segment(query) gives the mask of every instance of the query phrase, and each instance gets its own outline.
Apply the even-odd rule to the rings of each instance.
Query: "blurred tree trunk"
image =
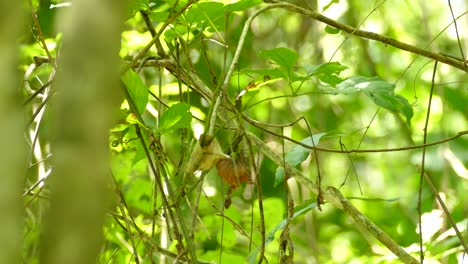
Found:
[[[21,263],[21,251],[23,220],[23,206],[21,194],[23,189],[24,178],[26,174],[25,144],[24,143],[23,130],[25,125],[20,94],[19,78],[17,68],[17,41],[22,25],[22,16],[20,10],[21,1],[0,1],[0,10],[6,11],[0,17],[0,138],[0,224],[0,263]]]
[[[119,105],[119,88],[118,83],[120,32],[124,18],[125,5],[123,0],[118,1],[104,0],[100,1],[88,0],[74,1],[71,7],[58,17],[59,30],[64,33],[63,46],[58,59],[58,68],[53,106],[54,138],[52,146],[54,160],[53,173],[50,180],[51,195],[50,208],[45,219],[45,230],[41,240],[41,263],[74,264],[95,263],[102,244],[102,226],[109,199],[108,134],[115,113]]]

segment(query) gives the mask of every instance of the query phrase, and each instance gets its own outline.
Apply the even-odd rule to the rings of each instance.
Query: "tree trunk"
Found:
[[[25,147],[23,133],[25,124],[20,96],[17,55],[17,40],[21,29],[22,17],[20,10],[21,1],[0,1],[0,10],[9,10],[0,16],[0,137],[0,224],[0,263],[21,263],[21,245],[23,234],[23,223],[22,219],[23,215],[23,206],[21,194],[22,192],[26,170]]]
[[[124,16],[125,5],[123,0],[119,1],[105,0],[101,1],[87,0],[73,1],[73,5],[58,18],[60,30],[64,33],[63,46],[58,59],[58,68],[53,106],[54,138],[52,145],[54,161],[53,173],[49,182],[51,190],[51,205],[46,217],[45,231],[41,243],[41,263],[74,264],[95,263],[102,244],[102,227],[109,198],[109,173],[108,133],[120,99],[118,95],[120,32]]]

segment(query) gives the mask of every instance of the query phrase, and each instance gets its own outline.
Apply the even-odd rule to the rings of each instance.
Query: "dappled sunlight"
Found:
[[[5,2],[15,15],[0,17],[6,30],[0,33],[2,45],[0,104],[0,123],[4,150],[0,158],[0,196],[6,221],[0,227],[0,241],[6,241],[0,263],[225,263],[412,263],[457,263],[467,251],[466,234],[468,102],[466,18],[468,7],[463,1],[286,1],[236,0],[172,1],[130,0],[127,7],[118,2],[82,0],[72,4],[33,0],[20,6],[15,1]],[[21,27],[20,8],[29,16]]]

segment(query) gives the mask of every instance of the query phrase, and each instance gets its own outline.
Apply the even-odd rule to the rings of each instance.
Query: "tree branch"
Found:
[[[351,204],[336,188],[329,186],[323,194],[323,198],[328,202],[341,209],[351,216],[359,227],[366,231],[378,240],[390,250],[404,263],[409,263],[413,264],[420,263],[405,251],[389,236]],[[316,194],[318,194],[319,190],[316,184],[306,177],[299,171],[295,168],[284,162],[282,157],[274,152],[261,140],[252,133],[246,133],[246,135],[259,150],[261,152],[279,166],[285,166],[285,173],[295,178],[300,183],[308,186],[310,190]]]
[[[322,15],[316,11],[308,10],[292,4],[276,1],[273,2],[277,3],[275,7],[282,7],[289,10],[306,16],[348,33],[362,38],[374,40],[394,47],[403,50],[450,65],[463,71],[468,72],[468,68],[464,62],[452,58],[444,55],[426,50],[379,34],[358,29],[348,25],[341,23]]]

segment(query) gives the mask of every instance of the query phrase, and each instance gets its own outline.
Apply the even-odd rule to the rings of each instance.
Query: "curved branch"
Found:
[[[416,259],[409,254],[403,249],[387,234],[376,225],[369,219],[364,215],[355,207],[343,196],[339,190],[330,186],[326,189],[324,197],[326,200],[344,211],[351,216],[357,225],[365,230],[377,239],[391,251],[404,263],[408,263],[415,264],[419,263]]]
[[[390,250],[404,263],[408,263],[415,264],[419,262],[398,245],[394,240],[370,220],[355,207],[342,195],[340,191],[333,187],[329,186],[323,194],[323,198],[328,202],[350,215],[358,226],[373,236]],[[260,139],[253,134],[248,132],[246,135],[258,149],[261,152],[279,166],[285,166],[285,172],[289,175],[294,177],[300,183],[307,186],[310,190],[316,194],[318,194],[319,190],[316,184],[306,177],[299,171],[295,168],[284,162],[284,159],[273,151]]]
[[[294,139],[274,132],[264,128],[265,126],[274,127],[282,127],[289,126],[293,123],[285,124],[266,124],[253,119],[242,113],[242,118],[249,123],[267,133],[287,140],[308,149],[315,149],[319,151],[344,154],[349,153],[369,153],[392,152],[412,150],[439,145],[456,139],[463,136],[468,135],[468,130],[460,131],[458,133],[451,137],[425,144],[394,148],[376,149],[357,149],[343,150],[315,147],[303,143]],[[175,69],[176,65],[169,59],[156,59],[145,61],[145,66],[153,66],[164,67],[169,71],[179,78],[197,93],[210,102],[214,99],[214,94],[196,75],[191,72],[188,73],[182,72],[177,73]]]
[[[165,57],[164,51],[161,48],[159,41],[160,38],[167,26],[171,23],[186,10],[192,5],[195,0],[190,0],[176,13],[171,17],[167,19],[161,27],[160,29],[148,44],[141,50],[138,53],[129,64],[126,64],[121,70],[121,74],[125,73],[128,69],[129,69],[147,53],[154,44],[156,44],[158,48],[158,53],[161,57]]]
[[[221,102],[223,95],[226,91],[230,81],[232,75],[239,59],[241,51],[242,51],[246,36],[254,19],[260,14],[268,10],[279,7],[282,7],[282,4],[271,4],[260,9],[255,12],[251,15],[249,17],[245,23],[235,52],[231,64],[225,77],[220,91],[216,91],[218,92],[216,99],[214,103],[212,112],[208,119],[208,135],[213,135],[214,131],[214,125],[217,114],[217,110]]]
[[[289,126],[295,123],[283,124],[284,125],[268,124],[262,123],[251,118],[243,114],[243,119],[252,125],[258,128],[267,133],[277,137],[282,138],[308,149],[316,150],[325,152],[340,153],[369,153],[390,152],[403,151],[423,148],[442,144],[453,140],[468,134],[468,130],[460,131],[455,135],[451,137],[429,143],[411,146],[395,148],[375,149],[361,149],[341,150],[325,148],[311,146],[289,137],[282,135],[278,134],[274,132],[264,128],[263,126],[279,127],[284,127]]]
[[[322,15],[316,11],[308,10],[292,4],[276,1],[276,7],[280,6],[284,8],[311,18],[348,33],[362,38],[374,40],[394,47],[406,51],[447,64],[463,71],[468,72],[468,68],[464,61],[460,61],[450,57],[423,49],[379,34],[372,32],[361,30],[345,24],[341,23]]]

